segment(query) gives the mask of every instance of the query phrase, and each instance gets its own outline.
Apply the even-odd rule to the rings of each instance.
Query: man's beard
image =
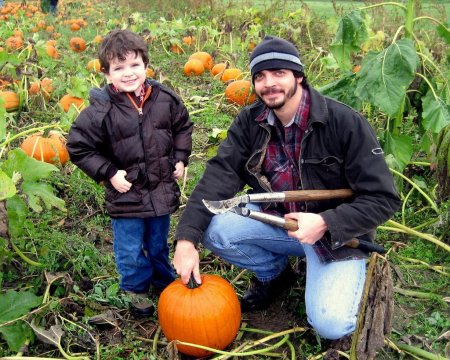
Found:
[[[294,86],[287,91],[283,100],[277,103],[277,102],[272,103],[268,103],[264,101],[262,97],[258,95],[258,98],[270,109],[276,110],[281,108],[285,105],[288,100],[292,98],[297,91],[298,87],[298,83],[296,81],[294,85]],[[264,96],[264,93],[261,95]]]

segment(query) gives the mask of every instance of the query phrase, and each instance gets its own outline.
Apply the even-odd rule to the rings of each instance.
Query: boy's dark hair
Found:
[[[114,58],[124,61],[129,52],[142,55],[141,56],[146,67],[149,61],[148,52],[148,47],[142,37],[131,31],[126,29],[124,30],[114,30],[108,33],[102,41],[99,48],[98,55],[102,72],[109,73],[110,63]]]

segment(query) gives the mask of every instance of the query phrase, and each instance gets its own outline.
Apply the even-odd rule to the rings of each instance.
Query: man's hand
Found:
[[[288,235],[297,239],[302,243],[312,245],[322,238],[327,230],[328,226],[320,215],[312,213],[290,213],[285,215],[285,218],[297,220],[299,229],[296,231],[288,231]]]
[[[175,179],[179,179],[183,176],[185,167],[183,162],[181,161],[180,161],[175,164],[175,171],[173,173],[173,177],[174,175]]]
[[[175,251],[173,261],[174,267],[178,275],[180,275],[181,279],[184,284],[188,283],[192,272],[197,283],[201,285],[201,280],[199,266],[199,256],[198,252],[193,243],[187,240],[178,240]]]
[[[124,170],[118,170],[116,174],[112,177],[110,178],[110,182],[117,191],[121,193],[125,193],[129,191],[132,185],[132,183],[128,182],[125,178],[126,174],[128,173]]]

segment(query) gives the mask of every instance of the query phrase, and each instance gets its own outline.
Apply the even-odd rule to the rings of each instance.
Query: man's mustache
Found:
[[[269,88],[271,89],[263,90],[261,93],[261,95],[267,95],[280,93],[284,92],[282,90],[274,88]]]

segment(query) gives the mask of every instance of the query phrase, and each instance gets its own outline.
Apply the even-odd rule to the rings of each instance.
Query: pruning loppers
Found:
[[[245,208],[245,204],[254,203],[291,202],[317,200],[323,200],[341,198],[348,198],[354,195],[352,189],[337,189],[335,190],[301,190],[267,193],[246,194],[225,200],[217,201],[203,200],[205,207],[211,212],[215,214],[220,214],[231,211],[241,216],[247,217],[291,231],[298,231],[298,225],[296,220],[289,219]],[[361,239],[354,238],[346,242],[344,245],[349,247],[356,248],[370,252],[385,253],[384,247]]]

